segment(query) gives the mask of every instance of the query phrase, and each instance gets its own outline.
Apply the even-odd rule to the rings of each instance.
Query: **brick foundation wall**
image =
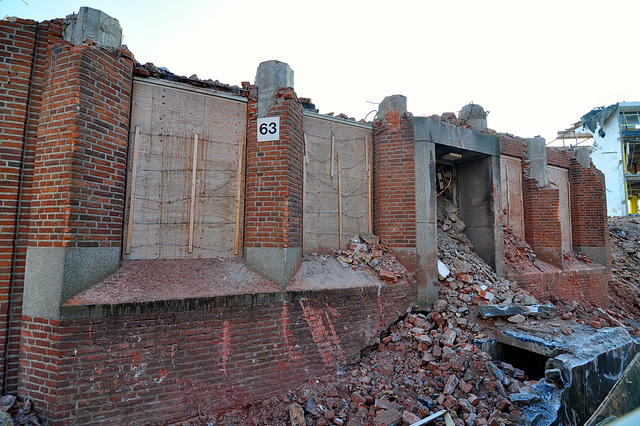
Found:
[[[526,177],[523,181],[523,197],[525,232],[525,239],[534,249],[539,259],[558,267],[562,267],[562,242],[561,225],[559,217],[559,190],[549,187],[538,188],[536,180]]]
[[[373,208],[374,224],[374,232],[384,241],[394,248],[412,248],[416,246],[415,158],[413,120],[406,112],[391,110],[382,120],[374,122],[374,204]]]
[[[334,290],[262,294],[258,303],[254,295],[234,296],[181,301],[91,307],[71,306],[63,308],[63,314],[71,318],[61,320],[59,324],[35,318],[24,318],[23,369],[31,398],[49,425],[110,423],[138,425],[153,418],[154,424],[183,420],[201,414],[212,414],[277,395],[299,386],[315,375],[334,374],[337,367],[356,360],[363,348],[377,342],[380,331],[398,318],[416,297],[416,287],[405,282],[388,285]]]
[[[257,101],[254,97],[249,99],[248,112],[246,189],[245,202],[245,230],[244,235],[246,247],[302,247],[302,201],[304,141],[303,136],[303,108],[292,88],[281,88],[276,95],[276,101],[268,113],[268,117],[280,117],[280,137],[279,141],[257,142]]]

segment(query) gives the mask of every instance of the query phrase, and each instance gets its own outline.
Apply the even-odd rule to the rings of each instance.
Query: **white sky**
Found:
[[[64,17],[84,6],[97,8],[119,20],[124,32],[124,41],[140,63],[150,62],[168,68],[172,73],[239,85],[243,81],[254,81],[257,66],[262,61],[274,59],[287,62],[295,72],[295,88],[298,95],[311,98],[321,112],[344,113],[357,119],[364,118],[386,95],[401,94],[408,98],[408,108],[415,116],[457,112],[471,100],[489,111],[489,128],[526,137],[541,135],[551,142],[558,131],[568,127],[593,108],[621,101],[640,101],[640,60],[638,37],[639,1],[568,1],[564,0],[508,1],[477,0],[401,1],[298,1],[114,0],[25,0],[0,0],[0,18],[8,15],[40,21]]]

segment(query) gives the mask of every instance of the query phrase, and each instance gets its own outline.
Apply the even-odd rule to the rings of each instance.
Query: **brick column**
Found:
[[[248,267],[285,288],[299,267],[302,255],[302,208],[304,139],[303,132],[303,108],[293,89],[293,71],[283,62],[269,61],[260,64],[256,79],[257,93],[249,99],[248,110],[246,191],[245,200],[245,237],[244,246],[246,263]],[[263,117],[280,117],[280,137],[278,141],[257,142],[257,120]]]
[[[0,220],[0,340],[0,366],[5,393],[15,393],[17,389],[20,343],[20,334],[26,251],[29,239],[30,210],[33,191],[32,186],[34,157],[40,112],[43,78],[48,48],[61,42],[62,19],[40,23],[28,20],[17,19],[0,21],[0,44],[6,47],[2,54],[4,60],[0,62],[1,74],[9,77],[0,82],[2,89],[0,96],[3,107],[0,111],[0,133],[3,137],[0,152],[0,209],[2,213]]]
[[[34,164],[29,246],[26,255],[22,317],[22,339],[20,351],[20,393],[33,399],[47,419],[55,419],[55,412],[64,406],[64,397],[57,394],[56,388],[59,374],[57,339],[61,305],[69,298],[98,282],[118,268],[122,235],[128,131],[133,69],[133,57],[126,49],[108,48],[90,44],[76,46],[60,41],[49,47],[43,60],[44,71]]]
[[[547,163],[545,142],[543,138],[527,139],[527,156],[525,166],[525,176],[523,180],[523,197],[525,236],[526,241],[532,246],[540,260],[562,268],[562,244],[561,223],[559,217],[559,190],[551,187],[548,183],[547,174]]]
[[[413,116],[407,112],[406,97],[399,95],[385,97],[380,105],[377,119],[374,123],[374,232],[384,241],[392,247],[398,258],[415,276],[418,287],[418,303],[426,308],[438,298],[437,282],[436,215],[436,200],[432,185],[435,178],[435,145],[425,140],[416,141]]]
[[[604,174],[592,165],[587,149],[579,149],[573,152],[573,156],[570,162],[569,177],[572,190],[570,194],[573,244],[574,251],[587,254],[590,258],[610,269],[609,229],[607,220],[606,191]]]

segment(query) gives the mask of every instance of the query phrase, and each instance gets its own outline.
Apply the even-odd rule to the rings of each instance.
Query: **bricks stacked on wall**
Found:
[[[276,101],[267,114],[271,117],[280,117],[280,137],[279,141],[257,142],[257,103],[255,97],[249,98],[248,109],[247,157],[245,208],[245,247],[302,247],[302,208],[304,139],[303,134],[303,108],[292,88],[281,88],[276,95]]]
[[[82,424],[114,423],[123,424],[142,424],[153,418],[154,425],[183,420],[201,414],[211,414],[283,394],[312,376],[335,372],[336,366],[357,359],[361,349],[377,342],[380,332],[397,319],[416,296],[415,287],[403,281],[380,289],[376,286],[300,293],[275,293],[264,303],[252,303],[252,294],[198,300],[199,308],[164,310],[152,303],[112,306],[93,317],[70,310],[79,319],[63,319],[57,332],[38,319],[25,318],[24,345],[24,371],[37,407],[47,407],[44,415],[51,425],[75,423]]]
[[[4,357],[0,362],[0,379],[4,380],[6,392],[14,393],[17,389],[18,364],[20,340],[20,327],[26,251],[28,240],[32,191],[33,163],[36,140],[46,53],[49,46],[60,41],[61,33],[61,20],[39,23],[33,21],[17,19],[0,21],[0,74],[7,77],[0,80],[0,101],[2,105],[0,112],[0,212],[0,324],[0,355]],[[9,298],[13,302],[9,307]]]
[[[559,190],[548,186],[539,188],[535,179],[525,178],[523,182],[523,198],[525,229],[525,239],[534,249],[539,259],[562,269],[562,243],[561,224],[559,216]]]
[[[32,238],[33,244],[42,247],[106,247],[121,246],[129,109],[132,81],[133,60],[128,52],[115,52],[96,46],[77,46],[63,45],[48,52],[51,65],[45,78],[35,160]]]
[[[401,116],[395,111],[390,111],[383,120],[374,122],[374,232],[384,241],[394,248],[412,248],[416,246],[415,173],[415,159],[413,121],[406,112]]]

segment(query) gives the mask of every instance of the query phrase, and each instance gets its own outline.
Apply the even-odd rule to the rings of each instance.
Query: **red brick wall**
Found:
[[[24,273],[32,194],[33,165],[39,116],[46,53],[50,46],[61,41],[61,20],[39,23],[19,19],[15,22],[0,21],[0,74],[7,77],[0,82],[0,103],[0,132],[2,139],[0,150],[0,254],[0,355],[0,380],[4,381],[6,392],[12,393],[17,390],[17,382]],[[9,306],[10,296],[13,303]],[[19,192],[21,196],[18,203]]]
[[[515,280],[521,286],[529,291],[532,295],[540,300],[549,300],[552,295],[560,298],[565,301],[592,301],[603,308],[609,306],[609,296],[608,292],[609,272],[605,267],[594,267],[590,269],[582,269],[560,270],[545,273],[537,272],[509,276],[509,279]]]
[[[63,308],[63,314],[81,318],[61,320],[60,327],[42,320],[25,317],[23,377],[36,406],[52,424],[142,424],[150,418],[156,424],[183,420],[201,413],[210,414],[274,396],[301,385],[313,376],[334,373],[336,366],[355,360],[366,346],[375,343],[381,330],[397,319],[417,296],[415,286],[401,282],[382,286],[380,293],[377,286],[312,292],[266,294],[264,303],[254,303],[251,295],[192,300],[194,308],[167,310],[164,302],[97,307],[78,307]]]
[[[533,248],[539,259],[556,266],[562,267],[562,246],[561,225],[559,217],[559,190],[549,187],[538,188],[536,180],[531,178],[524,178],[523,183],[523,197],[525,232],[525,239]]]
[[[255,97],[249,99],[248,112],[246,190],[245,201],[245,247],[302,247],[302,204],[303,178],[302,174],[304,149],[302,106],[292,88],[281,88],[277,94],[275,103],[268,112],[268,117],[280,117],[280,137],[279,141],[257,142],[257,103]]]
[[[33,222],[32,244],[43,247],[119,247],[121,243],[124,200],[126,159],[133,62],[127,52],[114,52],[100,47],[63,45],[48,51],[49,66],[44,85],[37,147],[35,155]]]
[[[412,118],[405,112],[401,117],[399,111],[391,111],[383,120],[374,122],[374,204],[373,208],[374,224],[374,232],[384,241],[394,248],[412,248],[416,246],[415,175],[415,158],[413,124]]]
[[[519,158],[523,158],[526,154],[525,139],[519,137],[506,135],[507,134],[497,134],[500,142],[500,155],[507,155]]]
[[[548,165],[569,169],[570,165],[571,156],[568,152],[560,150],[556,148],[550,147],[547,150],[547,161]]]
[[[53,413],[60,409],[56,390],[60,384],[59,365],[60,337],[59,329],[60,321],[38,318],[22,317],[20,371],[20,394],[38,402],[38,411],[44,413]]]

